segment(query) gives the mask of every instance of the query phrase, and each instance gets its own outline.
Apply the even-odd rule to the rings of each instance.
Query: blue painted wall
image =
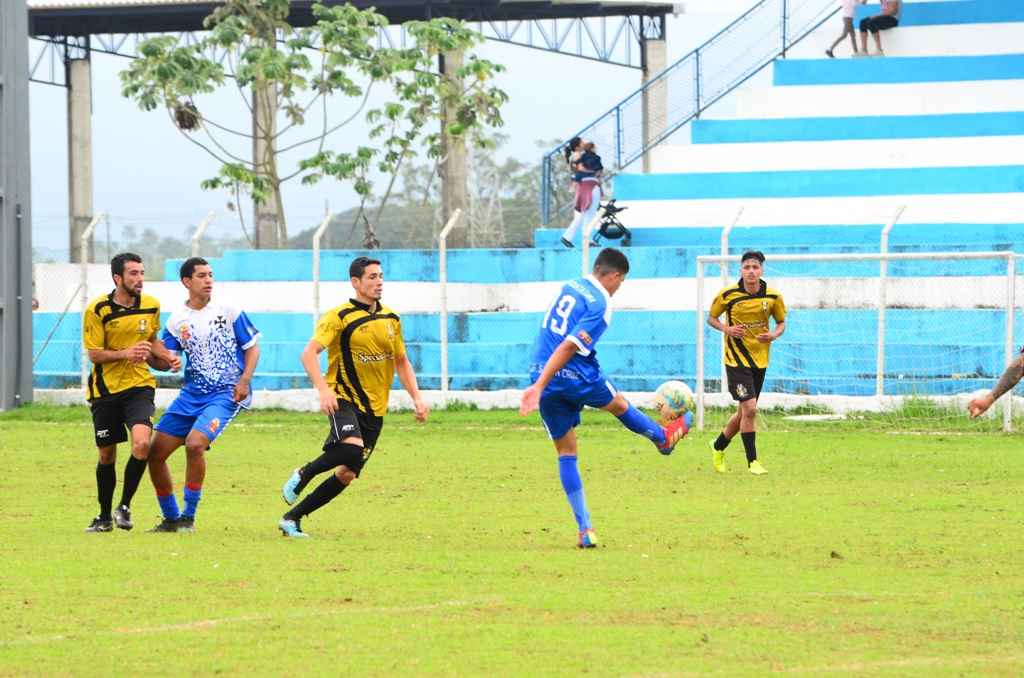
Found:
[[[958,2],[905,2],[900,21],[900,27],[963,24],[1017,22],[1024,22],[1024,4],[1013,0],[966,0]],[[880,5],[876,3],[857,7],[857,21],[865,17],[880,14]]]
[[[804,85],[885,84],[994,80],[1024,79],[1024,54],[992,55],[927,57],[889,57],[877,59],[779,59],[774,62],[773,83],[777,86]]]
[[[874,116],[768,119],[718,120],[694,120],[691,130],[692,140],[696,144],[810,141],[940,138],[959,137],[1024,135],[1024,113],[1016,112],[896,116]]]
[[[936,312],[894,308],[888,313],[887,370],[891,377],[891,392],[947,393],[988,387],[1003,369],[1002,311],[988,309]],[[857,395],[874,393],[876,312],[872,311],[799,310],[793,313],[784,340],[774,349],[770,385],[796,392]],[[598,350],[603,368],[622,390],[650,390],[671,377],[693,382],[696,368],[694,313],[688,312],[624,311],[617,313]],[[526,386],[534,337],[542,317],[541,313],[481,313],[452,315],[449,320],[451,388],[483,390]],[[297,359],[310,334],[310,317],[304,314],[254,313],[252,318],[263,334],[261,361],[254,382],[255,389],[307,388],[308,384]],[[35,382],[38,387],[66,387],[78,384],[79,349],[78,316],[68,315],[57,330],[35,368]],[[406,314],[402,326],[413,362],[424,388],[438,388],[440,367],[439,318],[436,314]],[[59,313],[35,313],[34,334],[36,353],[53,328]],[[721,348],[718,333],[709,332],[705,355],[709,377],[717,376]],[[177,376],[163,375],[161,385],[176,386]],[[951,337],[948,327],[958,328]]]
[[[734,227],[730,238],[735,250],[740,250],[756,245],[765,252],[814,253],[827,250],[831,252],[851,251],[862,252],[878,252],[882,224],[852,224],[848,225],[745,227]],[[956,248],[978,250],[1011,250],[1024,251],[1024,224],[899,224],[890,235],[890,247],[906,250],[934,251],[940,249],[946,251]],[[722,231],[720,227],[687,227],[683,221],[685,213],[680,211],[680,227],[633,227],[632,247],[697,247],[718,253]],[[537,229],[534,236],[536,247],[562,248],[559,239],[563,229]],[[615,246],[622,241],[609,241],[610,245]]]
[[[894,195],[1004,193],[1024,191],[1024,165],[1000,166],[842,170],[826,170],[704,173],[618,174],[615,180],[616,197],[623,200],[677,200],[755,198],[850,197]]]

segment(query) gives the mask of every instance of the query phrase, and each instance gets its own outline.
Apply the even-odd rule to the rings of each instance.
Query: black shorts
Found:
[[[323,446],[324,452],[333,447],[340,447],[347,453],[340,463],[346,466],[358,476],[363,466],[367,463],[382,430],[383,418],[373,415],[364,414],[348,401],[338,398],[338,410],[328,417],[330,428]],[[350,446],[341,446],[342,441],[352,437],[362,438],[364,447],[361,452],[352,451]]]
[[[876,15],[878,16],[867,17],[861,20],[859,28],[861,32],[866,32],[877,33],[881,30],[887,30],[898,26],[898,20],[894,17],[890,15]]]
[[[729,390],[734,400],[741,402],[759,398],[764,382],[767,368],[736,367],[727,365],[726,368]]]
[[[150,387],[135,387],[90,402],[94,427],[94,434],[97,447],[108,447],[128,440],[128,430],[138,423],[152,428],[152,419],[155,408],[154,403],[155,389]]]

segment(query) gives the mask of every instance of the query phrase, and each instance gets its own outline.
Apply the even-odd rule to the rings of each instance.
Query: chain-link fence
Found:
[[[786,333],[772,344],[762,406],[798,407],[813,415],[875,418],[901,429],[1012,428],[1012,399],[1003,399],[997,416],[971,425],[966,418],[966,402],[991,387],[1015,349],[1015,256],[1010,252],[940,253],[770,255],[763,270],[766,284],[781,294],[788,308]],[[734,361],[749,361],[741,349],[757,341],[754,329],[734,344],[723,347],[723,335],[702,322],[697,333],[699,422],[705,406],[730,406],[724,383],[723,359],[727,351]],[[698,257],[697,314],[706,316],[717,290],[738,286],[738,276],[723,278],[721,264],[728,263],[738,272],[739,257]],[[723,314],[723,321],[730,324],[730,306]]]

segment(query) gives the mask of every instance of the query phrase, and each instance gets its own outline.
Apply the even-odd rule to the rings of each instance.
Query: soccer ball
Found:
[[[694,409],[694,398],[693,393],[689,386],[682,381],[673,380],[662,383],[655,392],[655,407],[664,421],[670,421],[682,416]]]

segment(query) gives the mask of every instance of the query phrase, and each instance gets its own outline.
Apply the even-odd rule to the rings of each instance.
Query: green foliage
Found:
[[[222,163],[217,176],[201,182],[204,189],[228,189],[234,196],[247,192],[256,203],[265,203],[271,194],[279,195],[280,184],[298,176],[305,185],[313,185],[325,178],[351,183],[364,202],[374,196],[373,170],[392,177],[381,199],[386,201],[404,162],[421,152],[435,160],[442,155],[443,135],[431,130],[449,112],[445,131],[485,148],[491,144],[484,130],[502,125],[500,110],[508,96],[492,83],[502,66],[469,54],[465,64],[447,78],[434,72],[439,54],[454,50],[471,51],[483,38],[459,21],[445,18],[404,24],[412,45],[400,49],[376,45],[379,30],[387,26],[387,19],[371,9],[360,10],[350,4],[312,5],[316,25],[299,29],[288,24],[288,0],[225,0],[204,22],[208,32],[194,44],[178,44],[173,37],[161,36],[144,41],[139,48],[141,56],[121,73],[122,93],[144,110],[166,109],[181,131]],[[269,104],[268,91],[277,91],[275,114],[280,111],[289,123],[272,138],[280,152],[308,145],[317,145],[292,173],[280,171],[275,160],[238,158],[214,138],[226,128],[206,118],[197,98],[224,85],[227,75],[214,55],[225,54],[234,70],[236,83],[251,109],[253,97]],[[308,111],[318,103],[327,118],[327,101],[335,98],[362,99],[361,111],[372,88],[385,87],[394,98],[364,114],[372,129],[366,143],[354,143],[348,137],[338,146],[327,138],[354,118],[334,126],[305,132],[306,140],[285,146],[283,134],[306,128]],[[271,139],[270,130],[229,131],[237,135]],[[201,130],[210,137],[209,143],[193,133]]]
[[[4,586],[0,588],[0,643],[4,675],[164,675],[180,654],[203,675],[323,674],[368,675],[848,675],[1019,675],[1024,669],[1019,523],[1024,459],[1004,436],[905,437],[826,428],[760,432],[757,443],[769,474],[756,479],[742,471],[742,449],[729,447],[730,474],[716,476],[710,468],[709,432],[692,434],[667,458],[604,412],[585,411],[580,432],[580,464],[589,507],[603,547],[585,553],[574,549],[575,523],[559,484],[554,450],[537,419],[508,412],[437,412],[421,427],[407,414],[389,415],[372,460],[353,486],[302,524],[313,537],[300,543],[282,539],[274,527],[284,509],[279,488],[294,466],[318,454],[326,428],[322,415],[257,411],[239,415],[207,455],[207,475],[195,535],[145,534],[158,520],[157,500],[146,477],[134,501],[135,531],[96,535],[81,532],[95,512],[95,462],[88,409],[31,408],[32,418],[0,413],[0,453],[7,463],[0,487],[8,502],[3,544]],[[180,499],[185,453],[179,449],[169,460]],[[119,479],[127,453],[122,445],[117,462]]]

